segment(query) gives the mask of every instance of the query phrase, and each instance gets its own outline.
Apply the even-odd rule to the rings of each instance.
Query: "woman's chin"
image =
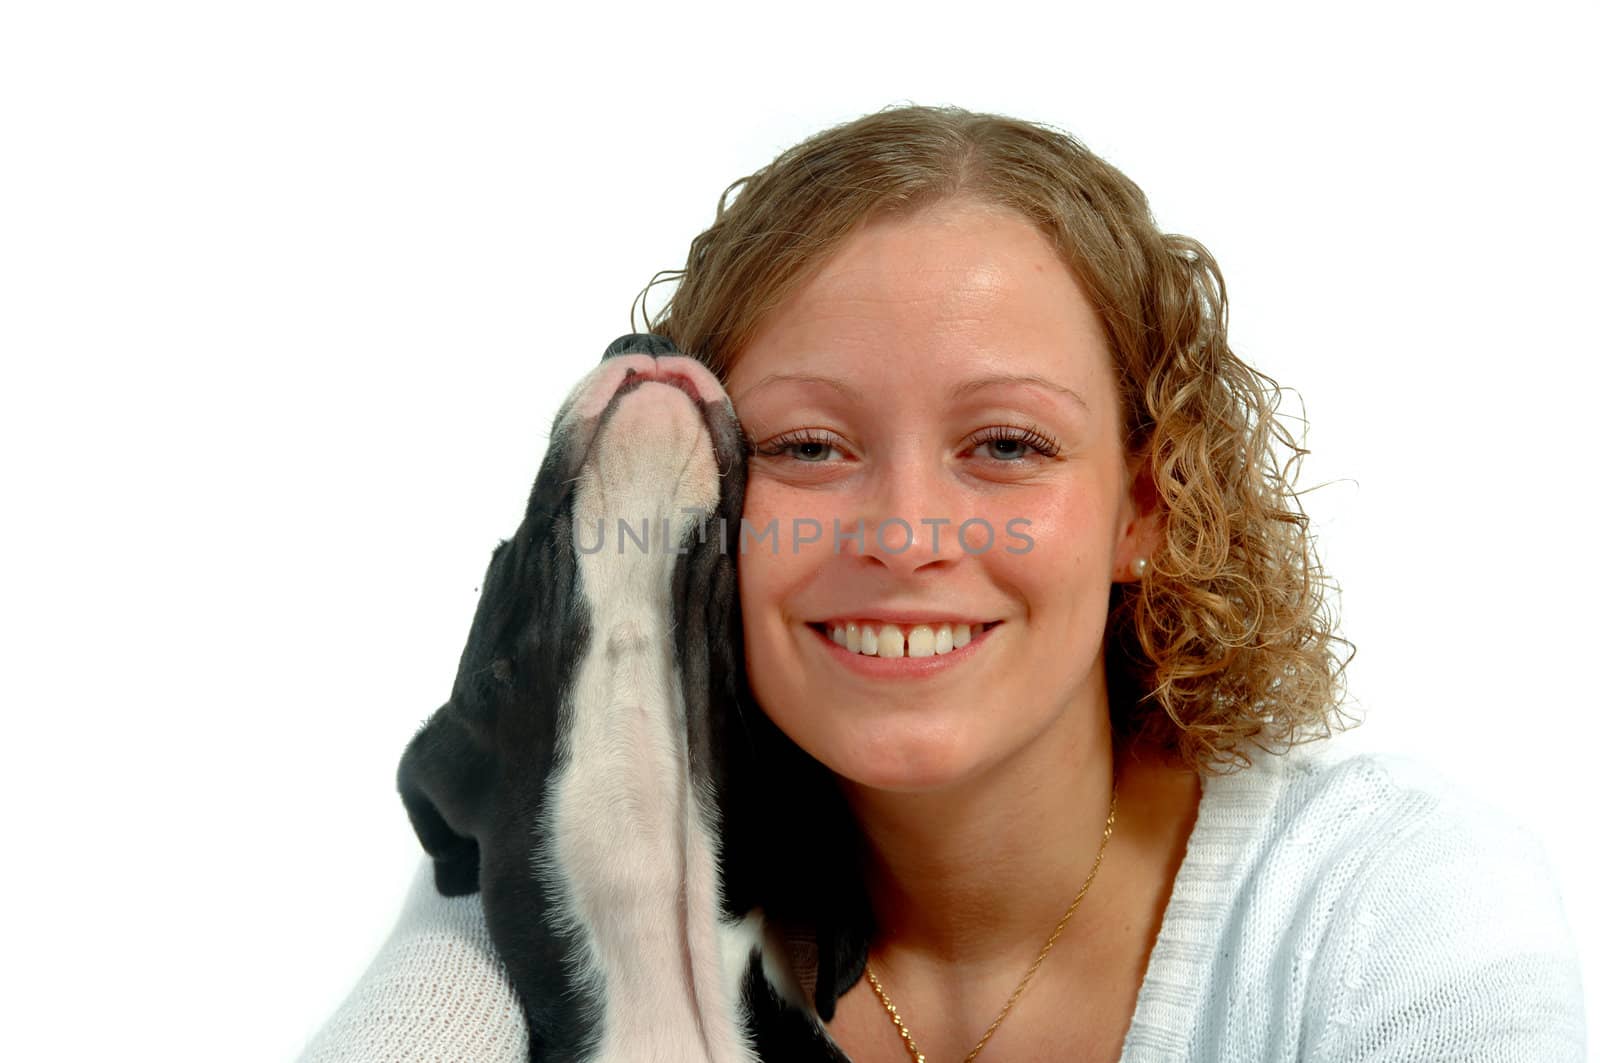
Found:
[[[905,794],[943,791],[960,785],[981,774],[986,765],[977,756],[971,741],[952,740],[940,742],[921,737],[853,744],[822,762],[846,785],[879,791]]]

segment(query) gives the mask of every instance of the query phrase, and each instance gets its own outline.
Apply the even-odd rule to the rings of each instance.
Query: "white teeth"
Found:
[[[953,624],[944,623],[913,625],[908,631],[897,624],[873,625],[850,621],[842,625],[825,625],[830,640],[853,653],[886,658],[919,658],[946,654],[967,645],[975,635],[984,631],[983,625]]]

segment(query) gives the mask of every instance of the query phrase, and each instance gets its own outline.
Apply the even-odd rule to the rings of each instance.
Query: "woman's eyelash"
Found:
[[[1058,442],[1037,427],[1029,425],[1000,425],[984,430],[970,440],[968,446],[975,447],[996,442],[1021,442],[1036,451],[1042,458],[1056,457],[1060,449]],[[812,429],[803,429],[784,433],[755,450],[763,456],[782,456],[791,448],[801,446],[836,447],[840,441],[833,434]],[[797,459],[804,463],[814,463],[801,459]]]
[[[978,446],[999,441],[1012,441],[1024,443],[1046,458],[1055,457],[1060,451],[1059,443],[1036,427],[1027,425],[1004,425],[985,430],[972,440],[972,446]]]
[[[782,434],[757,449],[757,453],[766,456],[781,456],[792,447],[805,445],[826,446],[835,446],[838,439],[830,434],[807,429],[793,431]]]

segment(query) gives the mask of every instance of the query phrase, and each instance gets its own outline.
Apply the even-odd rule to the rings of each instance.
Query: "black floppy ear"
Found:
[[[459,664],[451,698],[432,715],[407,744],[397,769],[396,784],[410,821],[425,851],[434,859],[435,886],[443,896],[460,896],[480,889],[480,844],[490,824],[489,803],[498,773],[498,762],[493,752],[495,687],[509,680],[509,662],[494,658],[495,637],[517,592],[509,577],[514,553],[509,542],[503,542],[495,549],[483,580],[483,590]]]
[[[410,741],[401,759],[397,775],[397,784],[404,807],[425,851],[434,859],[435,886],[444,897],[474,893],[479,889],[480,850],[477,836],[484,824],[482,814],[493,769],[492,759],[472,741],[465,724],[453,710],[453,703],[445,703]]]
[[[827,785],[832,779],[817,779],[815,801],[809,821],[815,830],[811,839],[814,916],[817,953],[817,973],[814,997],[816,1012],[825,1022],[832,1021],[838,1000],[862,978],[875,925],[863,878],[859,829],[837,787]]]
[[[754,757],[765,787],[755,793],[769,819],[766,830],[748,839],[751,851],[760,853],[759,878],[751,890],[772,921],[805,936],[815,936],[816,977],[811,996],[817,1015],[825,1022],[832,1020],[838,1000],[862,977],[875,926],[864,878],[863,843],[858,825],[832,774],[779,730],[764,713],[755,710],[746,718]]]
[[[864,926],[856,923],[833,926],[820,925],[817,932],[818,966],[814,1003],[817,1012],[824,1022],[831,1022],[835,1013],[838,999],[851,989],[861,978],[866,966],[870,937]]]

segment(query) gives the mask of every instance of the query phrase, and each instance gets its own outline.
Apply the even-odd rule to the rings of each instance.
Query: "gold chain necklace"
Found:
[[[1096,876],[1114,827],[1117,804],[1116,783],[1113,779],[1110,808],[1097,854],[1090,872],[1063,916],[1052,932],[1038,955],[998,1015],[985,1032],[977,1044],[965,1057],[964,1063],[971,1063],[979,1054],[1000,1024],[1007,1016],[1071,919]],[[866,973],[869,982],[897,1029],[910,1057],[918,1063],[927,1063],[925,1058],[868,962]]]

